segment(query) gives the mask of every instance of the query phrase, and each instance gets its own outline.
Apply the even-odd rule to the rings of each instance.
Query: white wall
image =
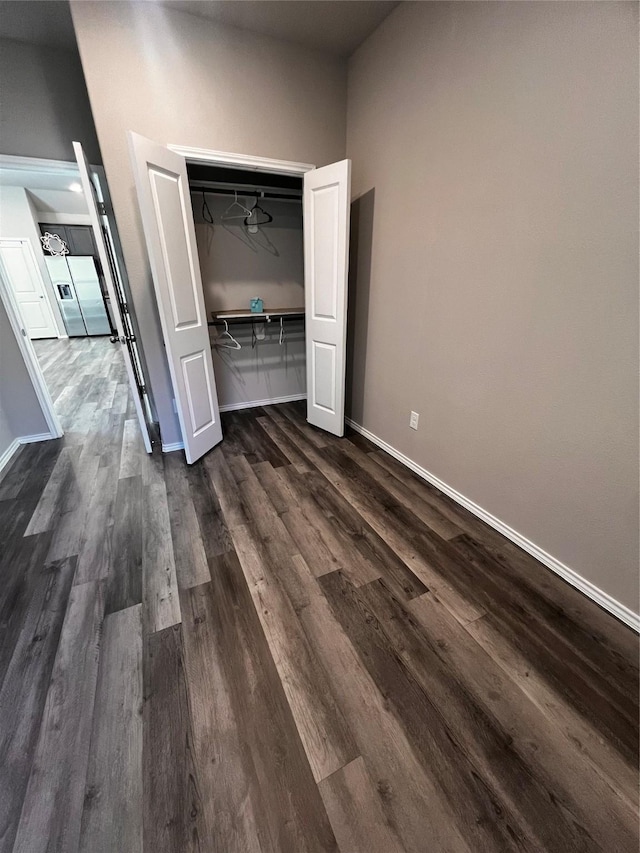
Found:
[[[352,57],[349,67],[347,152],[353,161],[358,266],[354,270],[350,413],[356,420],[633,611],[638,601],[638,3],[402,3]],[[421,412],[419,431],[408,429],[410,410]]]
[[[208,195],[206,200],[215,225],[205,224],[202,219],[202,192],[193,192],[192,196],[200,265],[207,312],[247,308],[253,296],[262,298],[266,309],[304,307],[304,289],[302,215],[301,203],[266,201],[260,203],[273,217],[273,223],[262,227],[257,235],[248,235],[242,224],[222,221],[222,216],[229,206],[229,198]],[[231,324],[231,332],[242,346],[242,350],[212,350],[219,402],[220,406],[232,406],[271,399],[304,395],[306,387],[306,370],[304,327],[303,321],[287,320],[285,324],[285,344],[279,344],[279,323],[256,323],[256,330],[266,338],[252,345],[251,325]],[[240,197],[250,208],[254,200]],[[222,330],[211,330],[212,340]]]
[[[49,429],[43,414],[2,300],[0,300],[0,458],[16,438],[26,437],[48,433]]]
[[[65,190],[57,190],[34,188],[30,188],[30,196],[38,216],[38,221],[56,221],[65,224],[90,224],[90,219],[84,194]]]
[[[81,67],[77,51],[31,44],[0,38],[0,79],[2,83],[2,108],[0,112],[0,152],[4,154],[67,161],[74,161],[72,142],[76,140],[82,143],[91,163],[101,163],[101,158]]]
[[[40,272],[43,279],[58,331],[59,335],[66,336],[66,332],[41,247],[39,230],[37,224],[39,218],[29,194],[28,190],[21,187],[14,187],[0,186],[0,238],[9,239],[26,239],[30,242]]]
[[[71,7],[82,62],[123,248],[151,387],[165,444],[180,440],[179,426],[172,405],[172,392],[136,199],[126,134],[129,128],[162,143],[172,143],[324,165],[344,157],[346,64],[343,60],[268,37],[224,26],[152,3],[74,2]]]

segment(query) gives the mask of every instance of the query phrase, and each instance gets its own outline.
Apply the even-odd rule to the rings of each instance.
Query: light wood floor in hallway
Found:
[[[67,433],[64,439],[23,447],[0,481],[0,852],[5,853],[232,853],[338,851],[349,853],[637,852],[638,642],[633,633],[509,542],[355,434],[339,440],[307,426],[301,405],[277,406],[224,416],[225,441],[196,465],[186,466],[182,453],[145,455],[138,433],[120,354],[106,339],[38,342],[38,350]]]

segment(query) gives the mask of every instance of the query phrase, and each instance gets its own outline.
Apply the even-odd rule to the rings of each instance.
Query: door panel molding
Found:
[[[130,130],[129,145],[142,221],[169,367],[187,462],[191,464],[222,440],[222,435],[211,349],[198,257],[185,157]]]

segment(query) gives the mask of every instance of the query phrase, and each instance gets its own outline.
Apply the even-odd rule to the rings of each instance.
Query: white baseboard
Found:
[[[43,434],[38,434],[23,436],[15,438],[7,448],[0,456],[0,473],[8,465],[15,454],[20,447],[25,444],[48,440],[50,440],[54,437],[49,433],[41,433]]]
[[[393,457],[426,481],[431,484],[509,539],[544,565],[634,630],[640,634],[640,616],[535,544],[505,523],[419,465],[370,431],[349,418],[345,418],[346,422],[356,431]]]
[[[221,405],[219,408],[220,412],[234,411],[252,408],[296,401],[306,399],[307,395],[306,394],[297,394],[252,401],[230,404]]]
[[[235,404],[229,404],[220,406],[218,411],[223,412],[242,410],[257,407],[301,400],[306,398],[307,394],[296,394],[273,398],[246,402]],[[184,449],[184,443],[180,441],[168,444],[162,443],[162,452],[165,453],[174,451]]]
[[[49,432],[46,433],[36,434],[24,436],[20,437],[17,439],[20,444],[26,444],[51,440],[55,437]]]
[[[184,449],[184,443],[181,441],[171,443],[162,443],[162,452],[166,453]]]
[[[0,456],[0,473],[7,466],[21,445],[20,441],[16,437],[6,449]]]

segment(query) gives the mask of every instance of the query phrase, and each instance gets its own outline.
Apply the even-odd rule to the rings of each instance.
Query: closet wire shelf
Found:
[[[255,321],[270,322],[274,319],[300,318],[304,318],[305,314],[304,308],[285,308],[281,309],[274,309],[261,312],[252,312],[248,309],[229,310],[211,313],[212,319],[208,321],[208,326],[224,325],[225,322],[250,322]]]

